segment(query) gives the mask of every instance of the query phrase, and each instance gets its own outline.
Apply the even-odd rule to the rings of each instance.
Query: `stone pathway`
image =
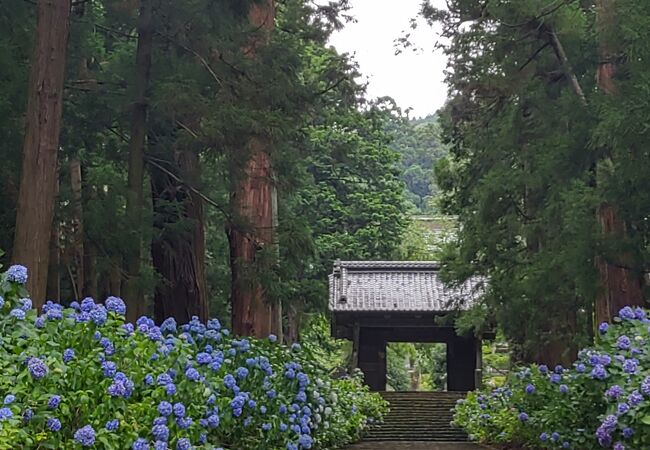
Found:
[[[354,445],[348,448],[348,450],[488,450],[488,448],[480,445],[469,443],[450,443],[428,442],[410,442],[387,441],[383,442],[367,442]]]

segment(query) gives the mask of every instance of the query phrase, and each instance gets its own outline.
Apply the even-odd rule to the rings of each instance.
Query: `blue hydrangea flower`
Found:
[[[89,447],[94,445],[96,437],[94,429],[89,425],[87,425],[77,430],[74,434],[74,440],[78,443],[84,447]]]
[[[239,367],[236,371],[236,374],[237,378],[241,379],[245,379],[248,375],[249,372],[247,368],[243,367]]]
[[[599,325],[599,330],[600,334],[606,334],[609,328],[609,324],[606,322],[604,322]]]
[[[179,450],[191,450],[192,446],[190,440],[187,438],[180,438],[177,442],[176,449]]]
[[[102,371],[103,371],[103,375],[108,378],[112,378],[116,375],[117,371],[117,366],[115,362],[111,361],[103,361],[101,365]]]
[[[149,450],[150,448],[149,444],[147,440],[143,438],[137,438],[134,442],[132,446],[132,450]]]
[[[109,296],[105,302],[105,306],[108,311],[116,313],[123,316],[126,314],[126,305],[124,301],[119,297]]]
[[[24,320],[25,318],[25,311],[21,310],[23,309],[15,308],[10,311],[9,315],[19,320]]]
[[[207,323],[207,329],[210,330],[218,331],[221,329],[221,325],[218,319],[209,319]]]
[[[28,366],[28,370],[32,377],[36,379],[41,379],[47,376],[49,370],[47,366],[41,359],[35,357],[29,358]]]
[[[236,385],[236,381],[234,377],[230,374],[227,374],[224,378],[223,382],[225,387],[229,389],[233,389]]]
[[[101,326],[106,322],[107,318],[107,312],[106,308],[102,305],[97,305],[89,312],[92,322]]]
[[[643,400],[643,397],[638,390],[634,390],[628,397],[627,402],[632,406],[636,406],[640,404]]]
[[[522,413],[519,413],[518,417],[521,422],[525,422],[529,420],[529,415],[524,412],[520,412]]]
[[[13,413],[10,409],[6,407],[2,407],[1,409],[0,407],[0,421],[4,421],[5,420],[10,419],[13,417]]]
[[[531,394],[535,393],[535,386],[531,384],[528,384],[525,389],[525,391],[527,394]]]
[[[28,271],[26,267],[21,265],[13,265],[8,268],[6,275],[6,279],[11,282],[14,282],[20,284],[26,284],[28,277]]]
[[[199,381],[201,376],[199,372],[194,368],[188,368],[185,373],[186,378],[191,381]]]
[[[176,419],[176,423],[179,428],[182,429],[186,429],[190,427],[194,420],[190,417],[180,417]]]
[[[40,316],[36,317],[34,324],[37,329],[40,329],[44,328],[46,320],[44,316]]]
[[[8,405],[14,402],[16,399],[15,395],[11,394],[7,394],[9,395],[6,395],[3,401],[4,406],[5,405]]]
[[[607,372],[604,367],[603,365],[598,364],[592,369],[591,373],[591,377],[594,379],[603,380],[608,377],[607,376]]]
[[[54,432],[58,432],[61,428],[61,423],[59,419],[57,418],[48,418],[46,425],[49,430]]]
[[[94,309],[96,305],[93,299],[89,297],[85,297],[82,301],[80,305],[80,309],[82,312],[89,313]]]
[[[617,347],[622,350],[626,350],[630,349],[631,345],[631,341],[629,337],[622,335],[617,340]]]
[[[217,414],[213,414],[207,417],[207,424],[209,428],[216,428],[219,426],[220,422],[219,416]]]
[[[0,309],[2,309],[5,303],[4,296],[3,298],[0,294]]]
[[[185,406],[181,403],[175,403],[173,406],[173,413],[176,417],[180,418],[185,416],[186,411]]]
[[[569,391],[569,387],[567,385],[563,384],[559,386],[559,389],[560,393],[565,394],[567,394]]]
[[[168,450],[168,447],[166,442],[161,441],[157,441],[155,442],[154,443],[154,450]]]
[[[161,441],[167,441],[169,438],[169,429],[166,425],[162,424],[158,425],[155,425],[152,429],[152,433],[155,439]]]
[[[32,300],[29,298],[21,298],[19,301],[20,309],[21,309],[26,312],[32,309]]]
[[[112,420],[107,422],[105,426],[105,429],[108,431],[116,431],[119,427],[119,421],[118,419],[114,419]]]
[[[132,393],[134,388],[134,384],[125,374],[121,372],[117,372],[115,376],[111,385],[107,388],[107,392],[114,397],[121,397],[126,398],[130,397]]]
[[[298,442],[301,447],[305,449],[309,449],[312,447],[313,443],[313,439],[310,435],[306,434],[304,434],[299,437],[299,441]]]
[[[268,340],[272,343],[275,343],[277,340],[277,336],[273,334],[271,334],[268,336]]]
[[[636,316],[634,311],[631,307],[627,306],[626,306],[619,311],[619,317],[625,320],[632,320],[636,319]]]
[[[632,428],[627,427],[623,429],[623,435],[625,439],[630,439],[634,434],[634,432]]]
[[[63,319],[63,307],[59,304],[55,304],[50,301],[43,306],[43,311],[45,315],[48,320],[59,320]]]
[[[49,399],[48,404],[48,408],[52,410],[56,409],[60,405],[61,399],[62,398],[58,395],[54,395]]]
[[[201,352],[197,354],[196,359],[198,364],[203,365],[207,365],[211,363],[212,361],[212,356],[209,354],[205,352]]]
[[[544,432],[540,434],[539,439],[544,442],[548,440],[549,438],[549,437],[548,433]]]
[[[168,416],[172,414],[173,409],[172,404],[166,401],[161,401],[163,402],[160,402],[157,408],[158,412],[163,416]]]

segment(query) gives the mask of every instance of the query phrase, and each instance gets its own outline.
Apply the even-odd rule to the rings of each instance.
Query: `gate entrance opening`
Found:
[[[446,345],[439,343],[432,344],[389,342],[387,346],[387,391],[407,392],[424,391],[446,391]]]

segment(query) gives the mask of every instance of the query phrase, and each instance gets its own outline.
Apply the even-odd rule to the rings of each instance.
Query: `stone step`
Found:
[[[364,440],[369,442],[388,441],[411,442],[464,442],[468,440],[467,435],[461,430],[452,426],[453,410],[458,400],[464,397],[464,393],[448,392],[381,392],[382,397],[389,403],[389,412],[384,418],[384,422],[371,428]]]

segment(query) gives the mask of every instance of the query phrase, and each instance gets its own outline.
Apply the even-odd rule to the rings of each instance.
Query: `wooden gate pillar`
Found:
[[[365,384],[368,385],[371,391],[384,391],[386,388],[387,377],[386,376],[387,371],[386,360],[386,343],[385,339],[372,331],[361,329],[360,332],[358,362],[359,360],[359,368],[363,371]]]
[[[447,391],[470,391],[476,389],[477,350],[477,340],[474,338],[468,338],[456,336],[447,341]]]

